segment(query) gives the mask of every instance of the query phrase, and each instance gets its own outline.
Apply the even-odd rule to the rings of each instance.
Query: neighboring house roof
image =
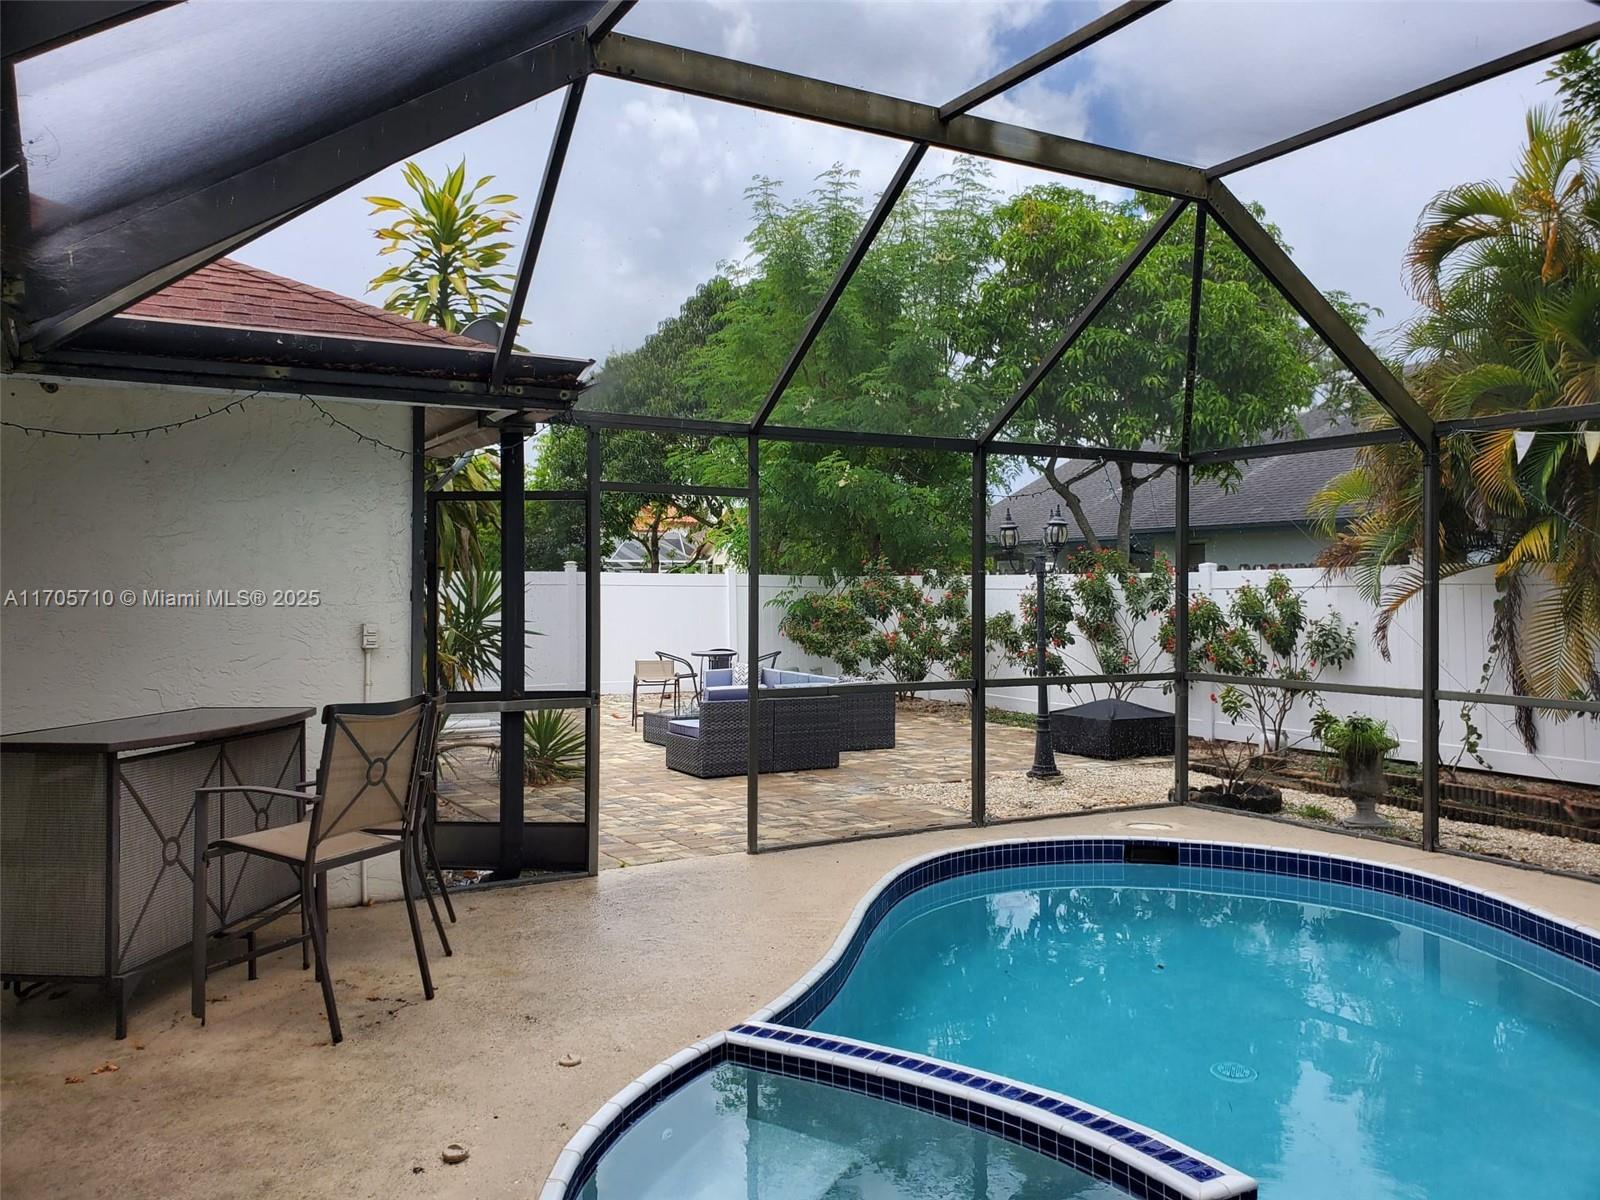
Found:
[[[442,345],[482,351],[485,344],[402,315],[224,257],[202,267],[123,310],[123,316],[215,326]]]
[[[1191,488],[1190,525],[1191,531],[1277,527],[1307,524],[1307,503],[1330,479],[1354,465],[1355,450],[1349,447],[1241,461],[1242,480],[1229,492],[1215,481],[1195,481]],[[994,504],[988,514],[987,529],[990,542],[996,541],[1008,507],[1022,543],[1038,543],[1044,524],[1062,499],[1043,476]],[[1109,465],[1073,486],[1074,493],[1081,497],[1085,514],[1098,540],[1115,540],[1120,499],[1119,476],[1115,465]],[[1136,490],[1131,523],[1134,533],[1171,533],[1175,528],[1175,489],[1170,471]],[[1352,432],[1354,427],[1314,411],[1300,417],[1301,430],[1273,441],[1300,441]],[[1073,542],[1083,541],[1080,527],[1062,504]],[[1081,465],[1067,462],[1058,474],[1073,475]],[[1140,475],[1152,468],[1139,467]]]

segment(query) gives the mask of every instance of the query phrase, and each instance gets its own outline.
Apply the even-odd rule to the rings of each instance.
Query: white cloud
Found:
[[[1513,18],[1538,37],[1542,22],[1593,13],[1581,0],[1466,0],[1444,9],[1432,0],[1385,4],[1332,0],[1271,4],[1186,0],[1160,11],[985,107],[985,114],[1073,136],[1106,138],[1137,149],[1212,162],[1368,102],[1379,92],[1451,69],[1471,47],[1498,53]],[[756,174],[781,179],[786,196],[800,196],[835,161],[857,169],[863,195],[875,197],[905,148],[894,141],[602,78],[590,80],[530,299],[527,345],[553,353],[595,356],[634,345],[726,260],[742,257],[750,212],[743,192]],[[1524,109],[1550,95],[1531,68],[1230,179],[1242,198],[1264,202],[1314,282],[1380,305],[1391,323],[1411,310],[1400,283],[1400,257],[1421,206],[1440,188],[1469,179],[1505,175],[1516,153]],[[851,0],[652,0],[633,9],[621,30],[932,103],[948,99],[1106,7],[1105,0],[1022,4]],[[356,297],[380,267],[362,194],[403,191],[394,168],[240,251],[239,258]],[[418,157],[431,173],[465,155],[475,173],[495,172],[523,214],[530,212],[561,97],[555,94]],[[1006,193],[1061,176],[995,163],[994,184]],[[922,174],[943,170],[951,156],[933,152]],[[1083,185],[1106,197],[1127,194],[1104,185]]]

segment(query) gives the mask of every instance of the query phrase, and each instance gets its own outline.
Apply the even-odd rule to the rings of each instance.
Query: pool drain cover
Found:
[[[1210,1068],[1210,1073],[1220,1080],[1232,1083],[1245,1083],[1253,1081],[1257,1078],[1257,1071],[1241,1063],[1225,1061],[1213,1064]]]

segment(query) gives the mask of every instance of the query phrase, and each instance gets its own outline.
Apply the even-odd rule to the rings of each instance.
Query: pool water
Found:
[[[1168,1134],[1257,1178],[1263,1195],[1308,1200],[1462,1200],[1494,1197],[1600,1199],[1600,1004],[1558,983],[1578,979],[1582,969],[1552,953],[1517,942],[1520,967],[1487,951],[1503,934],[1421,904],[1338,885],[1226,870],[1094,864],[992,871],[935,884],[901,901],[874,931],[839,993],[811,1024],[816,1029],[943,1058],[1061,1091]]]
[[[577,1192],[581,1200],[897,1200],[1114,1200],[1124,1194],[1048,1157],[918,1110],[825,1085],[724,1062],[694,1079],[649,1111],[606,1151],[594,1176]]]

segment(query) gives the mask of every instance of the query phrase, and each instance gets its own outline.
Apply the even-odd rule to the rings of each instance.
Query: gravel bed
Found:
[[[1063,777],[1055,782],[1034,781],[1019,772],[989,776],[986,790],[987,811],[996,818],[1062,814],[1165,801],[1173,779],[1171,761],[1146,759],[1104,763],[1072,760],[1062,763]],[[1541,833],[1440,819],[1440,841],[1445,848],[1600,877],[1600,845]],[[1284,789],[1284,816],[1312,827],[1329,827],[1354,813],[1354,804],[1346,798]],[[970,786],[965,782],[918,785],[908,784],[885,789],[894,794],[930,801],[958,813],[970,810]],[[1393,824],[1391,834],[1397,841],[1420,842],[1421,813],[1382,805],[1378,811]],[[1331,820],[1322,819],[1321,812],[1333,815]],[[1261,837],[1271,840],[1265,828]]]

